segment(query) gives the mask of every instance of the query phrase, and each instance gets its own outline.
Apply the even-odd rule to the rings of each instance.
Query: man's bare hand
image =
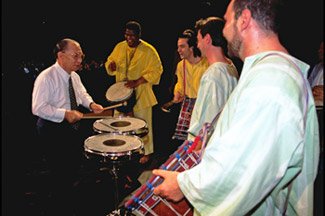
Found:
[[[175,103],[179,103],[179,102],[183,101],[184,97],[178,92],[175,92],[173,100]]]
[[[177,180],[178,172],[162,170],[163,169],[156,169],[152,171],[154,175],[160,176],[164,178],[164,180],[158,187],[153,190],[154,194],[172,201],[177,202],[183,199],[184,197],[183,193],[182,192],[179,187]]]
[[[103,112],[103,107],[100,105],[95,103],[91,103],[90,107],[93,111],[95,113],[99,113]]]
[[[78,121],[80,121],[80,120],[83,116],[84,115],[80,112],[76,110],[66,110],[64,119],[65,119],[70,123],[74,123]]]
[[[113,60],[108,66],[109,70],[113,71],[111,72],[116,71],[116,67],[117,69],[116,64]]]
[[[143,77],[138,78],[140,79],[134,80],[128,80],[126,84],[125,85],[126,87],[131,88],[135,88],[142,84],[147,83],[147,79],[146,81]]]

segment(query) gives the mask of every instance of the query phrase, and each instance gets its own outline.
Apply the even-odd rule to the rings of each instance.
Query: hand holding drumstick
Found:
[[[127,105],[127,101],[123,101],[125,102],[121,103],[110,106],[104,108],[100,105],[95,103],[91,103],[90,107],[94,112],[95,113],[100,113],[106,110],[111,109],[122,106],[126,106]]]
[[[84,119],[84,114],[76,110],[66,110],[64,118],[70,123],[74,123],[81,120],[83,117]],[[104,108],[100,105],[93,102],[89,105],[89,108],[93,110],[94,113],[99,113],[103,112]]]
[[[102,111],[98,113],[89,113],[83,114],[82,119],[88,119],[101,118],[105,118],[112,115],[112,113],[105,113],[104,111],[118,107],[122,106],[126,106],[127,105],[127,101],[125,101],[125,102],[117,104],[103,108],[102,107]]]
[[[92,109],[94,113],[99,113],[103,112],[104,108],[100,105],[93,102],[93,103],[90,104],[91,111]]]

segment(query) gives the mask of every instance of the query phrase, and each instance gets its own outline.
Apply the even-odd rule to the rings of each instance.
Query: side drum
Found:
[[[94,131],[98,133],[122,134],[133,135],[135,135],[139,137],[142,137],[148,134],[148,127],[146,121],[142,119],[133,117],[125,116],[119,116],[119,117],[100,119],[94,122],[93,125]]]
[[[100,134],[92,136],[88,138],[84,141],[84,152],[87,159],[93,159],[102,162],[106,162],[115,164],[124,162],[128,161],[137,160],[144,155],[144,148],[143,141],[139,137],[131,135],[122,134],[110,134],[104,133],[106,134]]]

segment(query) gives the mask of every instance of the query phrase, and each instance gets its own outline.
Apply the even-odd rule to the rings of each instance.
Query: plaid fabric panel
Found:
[[[185,97],[184,101],[183,101],[178,120],[176,127],[175,132],[172,138],[174,139],[185,140],[187,139],[187,131],[189,127],[190,122],[193,109],[195,104],[196,98],[193,98]]]

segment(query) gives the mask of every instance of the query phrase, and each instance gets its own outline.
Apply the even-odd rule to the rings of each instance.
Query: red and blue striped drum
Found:
[[[153,175],[144,185],[137,189],[135,193],[128,202],[125,203],[125,207],[133,212],[138,215],[155,215],[153,216],[164,215],[173,216],[186,215],[188,216],[193,215],[193,208],[185,198],[179,202],[175,203],[167,200],[159,196],[154,195],[153,192],[154,188],[155,188],[163,182],[163,177]],[[174,152],[164,164],[159,167],[162,169],[181,172],[190,169],[198,164],[199,155],[195,152],[193,150],[198,140],[192,142],[186,141]]]

